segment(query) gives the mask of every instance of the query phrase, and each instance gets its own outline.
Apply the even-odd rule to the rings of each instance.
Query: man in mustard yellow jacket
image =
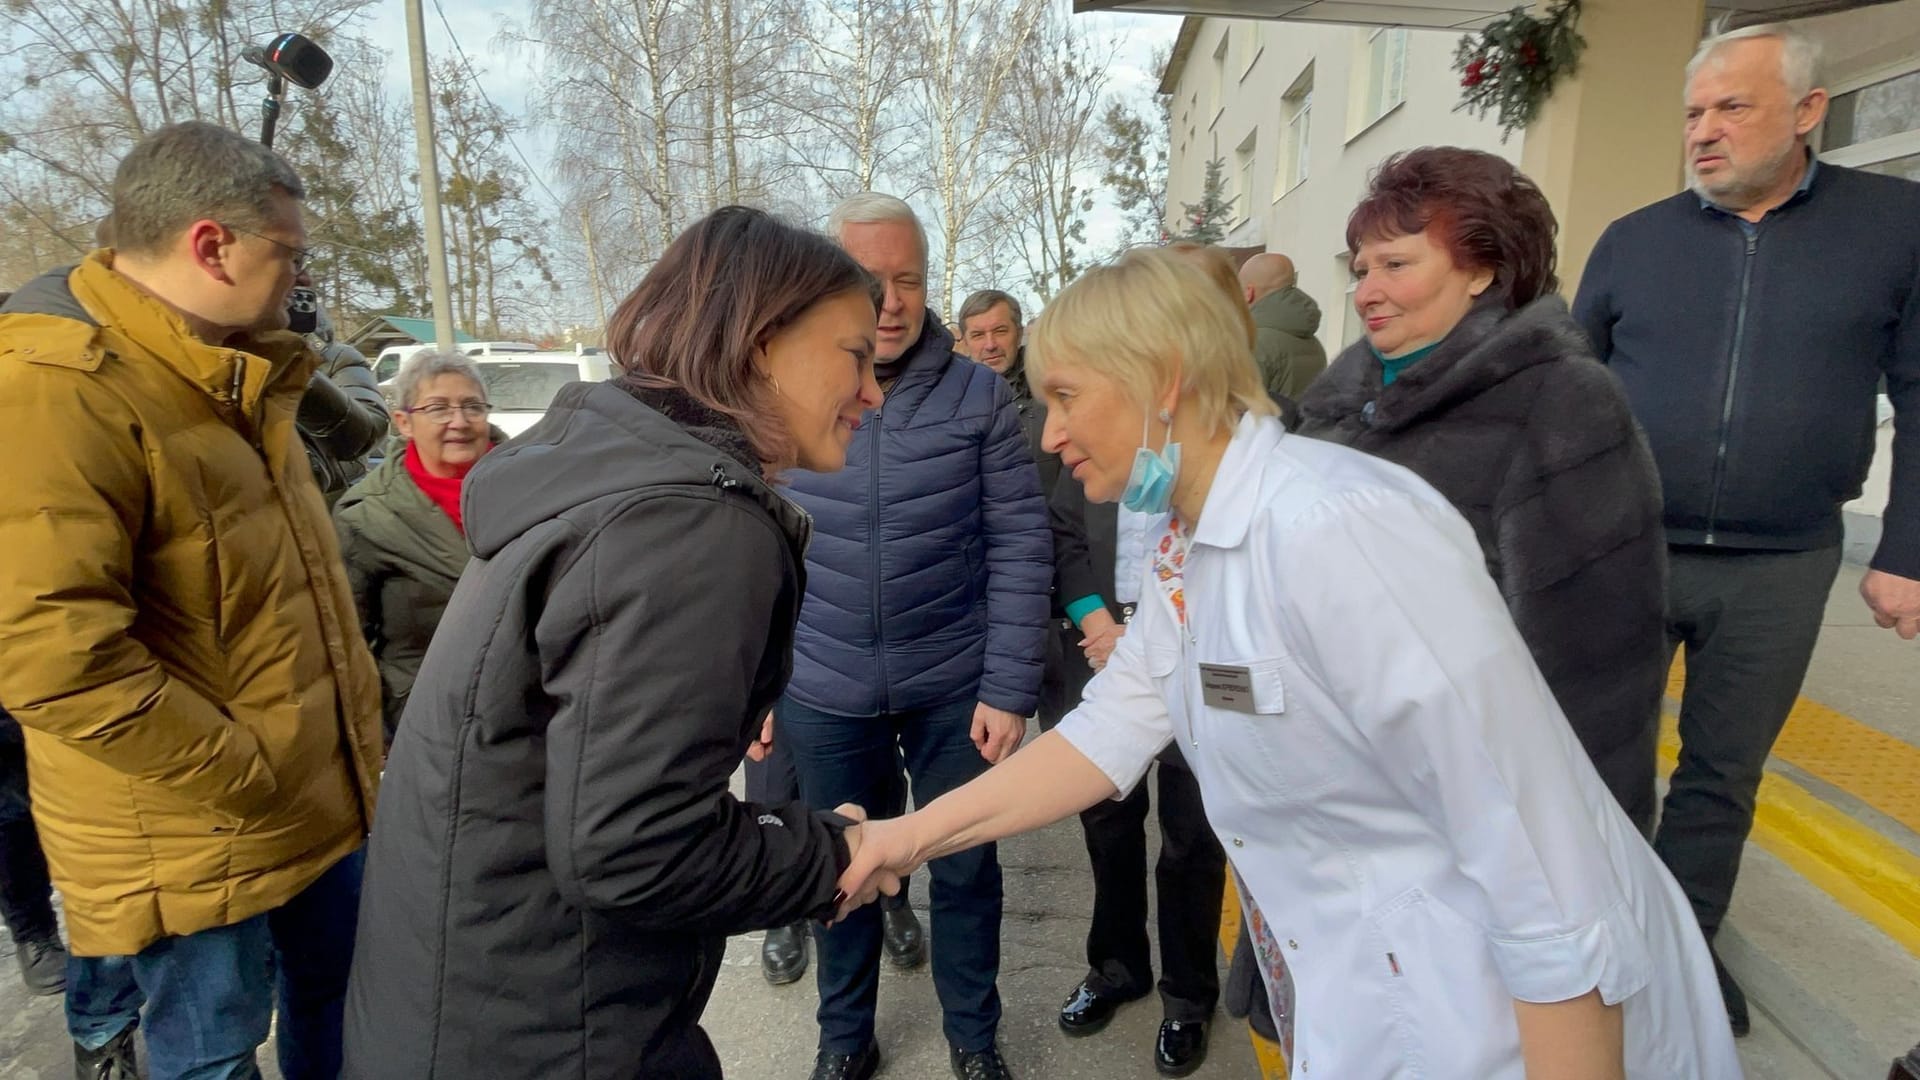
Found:
[[[0,702],[24,726],[33,808],[54,882],[62,893],[77,970],[68,1003],[96,1024],[79,1048],[82,1075],[112,1076],[130,1066],[132,1024],[145,1023],[152,1078],[252,1076],[278,990],[280,1067],[288,1080],[334,1077],[364,838],[372,820],[381,749],[377,675],[359,633],[332,526],[295,431],[295,412],[317,360],[286,326],[286,296],[306,258],[299,177],[272,151],[213,125],[186,122],[146,136],[121,163],[112,191],[116,246],[26,285],[0,311],[0,459],[17,463],[0,497]],[[131,973],[127,986],[88,986],[87,971]]]

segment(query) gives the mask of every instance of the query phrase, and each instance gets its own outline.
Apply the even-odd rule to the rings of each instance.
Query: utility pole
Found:
[[[592,232],[591,217],[592,202],[582,208],[582,220],[589,274],[598,320],[597,327],[600,343],[604,345],[607,323],[607,316],[605,312],[601,278],[598,267]]]
[[[440,201],[436,142],[421,0],[405,0],[422,205],[425,218],[425,235],[437,349],[452,350],[456,344],[450,296],[450,286]]]

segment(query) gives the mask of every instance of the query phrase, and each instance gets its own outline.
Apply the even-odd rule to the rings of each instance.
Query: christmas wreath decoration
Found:
[[[1561,77],[1575,73],[1585,41],[1577,29],[1581,0],[1558,0],[1538,17],[1525,8],[1516,7],[1478,32],[1461,39],[1452,67],[1461,75],[1462,98],[1455,110],[1470,110],[1483,117],[1497,111],[1504,141],[1512,132],[1529,126]]]

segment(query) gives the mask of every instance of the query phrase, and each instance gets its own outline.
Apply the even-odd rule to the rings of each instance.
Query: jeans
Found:
[[[1670,648],[1686,648],[1686,678],[1679,719],[1681,748],[1653,845],[1683,889],[1709,942],[1725,916],[1753,818],[1757,790],[1767,759],[1802,686],[1842,556],[1838,546],[1807,552],[1735,551],[1677,547],[1670,551],[1668,626]]]
[[[772,749],[767,758],[758,762],[749,757],[745,763],[745,796],[747,801],[758,805],[774,807],[802,801],[798,776],[791,751],[784,738],[776,733]],[[894,772],[894,782],[884,802],[868,809],[877,818],[897,817],[906,813],[907,798],[903,761]],[[896,911],[909,907],[909,881],[903,881],[900,891],[893,895],[883,895],[878,902],[884,911]]]
[[[341,1071],[341,1019],[356,926],[364,850],[355,850],[282,907],[229,926],[159,940],[134,957],[72,958],[68,970],[68,1021],[71,1037],[84,1048],[97,1048],[144,1018],[151,1080],[253,1080],[260,1075],[254,1052],[266,1040],[278,998],[278,1062],[284,1080],[333,1080]]]
[[[16,943],[51,938],[57,933],[57,924],[51,900],[49,873],[31,815],[23,736],[17,722],[0,710],[0,916]]]
[[[851,802],[864,807],[884,807],[904,754],[914,803],[922,806],[983,773],[989,766],[971,740],[973,700],[873,717],[851,717],[822,712],[786,699],[778,706],[776,746],[783,738],[791,749],[805,800],[817,810]],[[988,844],[929,862],[933,982],[943,1010],[943,1029],[952,1048],[978,1052],[993,1047],[1002,1008],[997,988],[1002,904],[1002,878],[995,845]],[[873,1040],[883,934],[880,912],[869,905],[830,928],[817,931],[820,1049],[843,1054],[857,1053]]]

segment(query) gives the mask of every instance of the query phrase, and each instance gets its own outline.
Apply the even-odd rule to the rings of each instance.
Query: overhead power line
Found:
[[[439,1],[433,0],[435,10],[461,63],[473,81],[474,87],[488,106],[503,115],[509,115],[492,101],[482,84],[476,68],[462,47]],[[565,204],[550,188],[522,150],[509,127],[503,127],[502,131],[508,144],[533,180],[557,208]]]

